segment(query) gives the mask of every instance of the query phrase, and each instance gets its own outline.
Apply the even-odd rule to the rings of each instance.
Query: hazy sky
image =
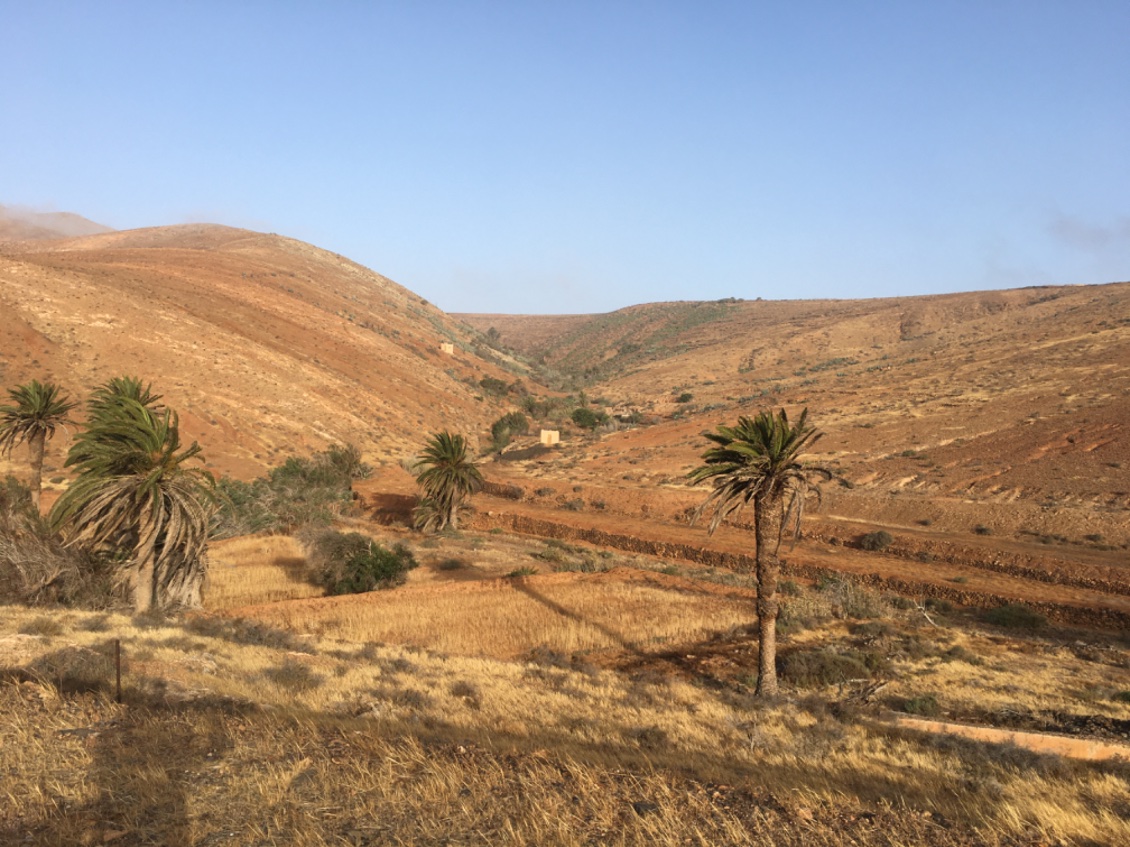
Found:
[[[0,0],[0,203],[76,212],[117,229],[205,220],[290,235],[346,255],[400,282],[448,311],[590,312],[674,299],[859,297],[1130,279],[1130,3],[1125,0],[730,2],[542,2],[89,2]]]

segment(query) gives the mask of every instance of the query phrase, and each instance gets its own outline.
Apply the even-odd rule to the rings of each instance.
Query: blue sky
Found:
[[[949,2],[643,2],[230,2],[61,3],[0,0],[0,204],[76,212],[116,228],[208,221],[291,235],[356,259],[450,311],[553,313],[605,311],[636,303],[678,299],[862,297],[1130,279],[1130,2]]]

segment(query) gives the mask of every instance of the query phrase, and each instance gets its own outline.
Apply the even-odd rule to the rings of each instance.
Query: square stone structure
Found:
[[[454,344],[449,342],[446,343],[441,343],[440,347],[442,352],[449,355],[454,355]]]
[[[542,429],[540,432],[540,443],[545,446],[553,446],[558,444],[560,440],[559,430],[546,430]]]

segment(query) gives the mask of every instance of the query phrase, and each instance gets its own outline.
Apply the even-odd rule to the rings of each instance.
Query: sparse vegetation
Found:
[[[1099,388],[1071,385],[1061,376],[1115,360],[1104,338],[1054,345],[1063,401],[1012,429],[983,435],[981,403],[999,403],[1024,362],[981,336],[956,358],[947,346],[951,328],[915,327],[930,345],[904,345],[889,313],[827,332],[837,305],[668,304],[600,317],[542,360],[571,396],[544,397],[513,349],[498,353],[409,297],[428,334],[374,316],[372,301],[391,318],[403,298],[394,288],[316,290],[306,278],[287,287],[293,297],[369,343],[394,339],[418,370],[443,363],[438,380],[403,381],[404,404],[363,403],[347,427],[370,446],[403,444],[448,422],[480,436],[482,452],[501,449],[533,420],[565,430],[558,449],[511,450],[490,467],[490,498],[476,519],[411,542],[425,567],[393,572],[408,501],[398,470],[358,492],[379,522],[355,511],[351,486],[362,471],[359,452],[294,459],[253,483],[221,480],[224,508],[212,528],[229,539],[212,544],[203,615],[84,614],[74,606],[113,607],[113,574],[128,557],[119,550],[66,548],[29,506],[30,494],[12,479],[0,500],[0,601],[70,606],[0,612],[0,772],[6,777],[0,839],[61,844],[265,840],[307,845],[334,843],[702,843],[1109,844],[1130,842],[1125,764],[1081,764],[883,725],[890,713],[1118,741],[1130,721],[1125,640],[1097,629],[1071,631],[1065,620],[1121,621],[1118,609],[1124,529],[1118,371]],[[780,698],[751,698],[758,652],[756,577],[730,569],[751,559],[739,525],[697,543],[682,521],[697,505],[681,485],[702,414],[719,407],[738,414],[764,400],[819,404],[837,438],[827,454],[858,482],[853,494],[835,500],[814,536],[836,542],[801,545],[777,582]],[[238,413],[228,399],[205,412],[179,374],[178,396],[193,398],[184,426],[241,441],[218,459],[233,467],[274,464],[284,441],[268,429],[279,399],[252,395]],[[616,421],[573,420],[573,429],[611,431],[626,419],[663,421],[653,432],[570,438],[570,419],[614,408]],[[336,403],[336,376],[317,382],[318,404],[304,403],[302,379],[280,387],[301,410]],[[126,704],[111,702],[109,643],[123,640]],[[713,332],[758,346],[711,362]],[[333,344],[309,355],[310,366],[349,376]],[[1024,404],[1044,403],[1042,376],[1025,371]],[[48,500],[69,480],[47,457]],[[922,358],[902,392],[892,382],[910,355]],[[529,380],[529,387],[486,376],[497,364]],[[235,396],[245,385],[218,375],[215,398]],[[444,510],[421,486],[424,523]],[[507,340],[529,350],[519,324],[506,322]],[[860,522],[896,528],[918,521],[897,540]],[[766,536],[773,553],[789,528],[784,520]],[[159,401],[137,382],[134,401],[152,407]],[[774,335],[784,323],[804,327],[802,339]],[[461,354],[442,356],[433,340],[454,341]],[[440,402],[420,386],[439,381],[448,395]],[[540,542],[517,533],[543,532],[571,539]],[[985,612],[997,592],[1018,602]],[[1088,287],[1087,297],[1113,304],[1111,292]],[[398,590],[318,599],[404,583]],[[1009,427],[1025,412],[1000,406]],[[484,340],[502,350],[497,328]],[[1078,477],[1057,471],[1078,461]]]

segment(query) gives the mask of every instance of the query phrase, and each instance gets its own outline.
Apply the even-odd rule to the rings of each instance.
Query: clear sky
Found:
[[[288,234],[353,258],[451,311],[534,313],[605,311],[636,303],[676,299],[862,297],[1130,279],[1130,2],[1123,0],[709,2],[526,0],[522,2],[332,2],[70,2],[0,0],[0,203],[77,213],[116,228],[208,221]]]

